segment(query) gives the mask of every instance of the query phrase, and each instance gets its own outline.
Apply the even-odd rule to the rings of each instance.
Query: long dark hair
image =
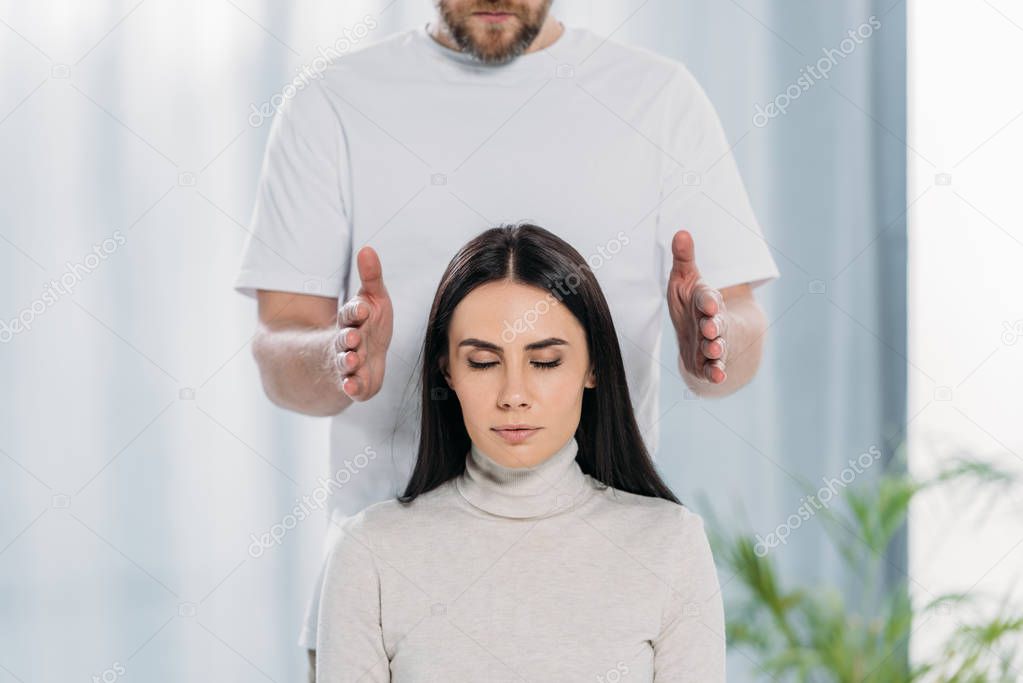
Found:
[[[450,389],[442,372],[442,360],[449,352],[448,328],[457,304],[476,288],[489,282],[506,280],[547,290],[567,307],[585,330],[591,366],[596,376],[596,388],[585,388],[579,425],[575,434],[578,446],[576,460],[584,472],[605,485],[636,494],[661,498],[681,504],[658,474],[641,437],[632,407],[619,344],[606,299],[585,259],[572,246],[544,228],[527,223],[489,228],[466,244],[452,259],[441,279],[430,312],[421,353],[421,430],[416,464],[403,495],[397,499],[405,504],[462,473],[471,443],[456,394]]]

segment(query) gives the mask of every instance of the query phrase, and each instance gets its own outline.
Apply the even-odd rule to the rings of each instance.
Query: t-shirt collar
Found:
[[[578,451],[577,441],[574,436],[547,459],[532,467],[508,467],[500,464],[485,453],[473,442],[467,455],[465,471],[456,480],[456,486],[463,497],[473,506],[496,515],[514,518],[545,517],[573,507],[587,489],[585,475],[575,458]]]
[[[522,54],[509,62],[499,65],[494,65],[482,63],[470,54],[450,48],[440,43],[430,35],[428,28],[430,22],[424,22],[411,31],[414,41],[439,62],[445,64],[467,79],[474,79],[483,82],[503,82],[533,77],[544,78],[552,78],[557,75],[559,66],[574,63],[573,50],[578,44],[582,36],[582,30],[563,22],[564,30],[561,36],[552,44],[541,50]]]

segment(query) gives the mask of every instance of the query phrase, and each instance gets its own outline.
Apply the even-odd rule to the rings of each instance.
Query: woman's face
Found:
[[[475,445],[498,463],[510,467],[531,467],[549,458],[575,434],[580,419],[584,389],[595,386],[583,327],[558,299],[543,289],[506,281],[495,281],[477,287],[456,306],[449,328],[449,347],[444,375],[459,399],[467,432]],[[506,431],[507,425],[524,425],[533,429],[525,431]]]

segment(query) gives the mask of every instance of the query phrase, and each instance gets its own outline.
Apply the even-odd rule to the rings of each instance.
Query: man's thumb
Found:
[[[368,246],[361,249],[357,255],[357,265],[361,284],[361,288],[364,293],[372,295],[387,295],[384,287],[381,262],[374,249]]]
[[[694,271],[698,272],[695,260],[695,245],[691,234],[685,230],[676,231],[672,241],[673,269],[682,274],[686,274]]]

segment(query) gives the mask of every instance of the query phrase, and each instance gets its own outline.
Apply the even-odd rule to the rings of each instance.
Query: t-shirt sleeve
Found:
[[[701,516],[681,508],[680,561],[671,579],[671,588],[666,600],[660,633],[654,641],[654,681],[658,683],[670,681],[674,683],[725,683],[726,640],[723,602],[718,578],[709,542]]]
[[[271,125],[240,265],[234,284],[235,290],[254,298],[257,288],[341,298],[350,260],[350,199],[346,202],[348,171],[348,152],[342,124],[319,82],[314,80],[281,105]]]
[[[716,111],[701,85],[684,66],[680,66],[669,92],[672,98],[666,123],[664,172],[662,176],[662,200],[657,217],[658,246],[662,257],[662,278],[665,289],[672,264],[671,240],[678,230],[684,229],[693,234],[697,265],[706,284],[717,289],[744,283],[757,287],[779,276],[779,271],[752,208],[729,142]]]
[[[366,534],[360,530],[361,514],[344,520],[336,542],[329,553],[326,563],[318,613],[316,659],[317,681],[374,683],[390,681],[390,666],[383,642],[380,607],[380,584],[373,553]]]

